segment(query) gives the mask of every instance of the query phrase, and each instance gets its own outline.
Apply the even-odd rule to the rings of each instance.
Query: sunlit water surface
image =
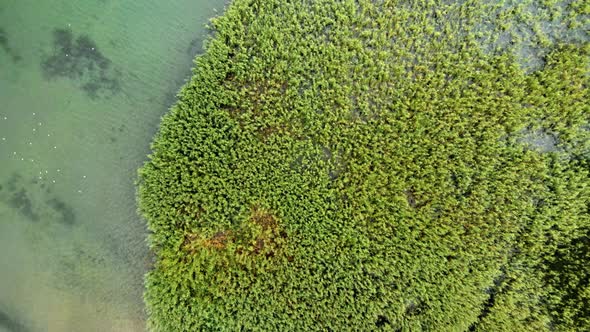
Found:
[[[183,0],[161,1],[88,0],[80,1],[50,0],[0,0],[0,331],[145,331],[145,316],[142,298],[144,274],[149,267],[150,259],[145,240],[146,227],[136,214],[134,181],[137,169],[144,161],[161,116],[173,102],[175,93],[189,75],[193,56],[201,50],[206,21],[224,8],[224,0]]]

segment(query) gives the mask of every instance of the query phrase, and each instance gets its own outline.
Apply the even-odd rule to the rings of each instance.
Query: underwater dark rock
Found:
[[[41,63],[41,67],[44,77],[48,80],[63,78],[80,81],[80,87],[90,98],[94,99],[104,96],[112,96],[120,91],[119,73],[113,69],[112,63],[98,48],[97,44],[87,35],[82,35],[75,37],[72,31],[68,29],[55,29],[53,33],[53,53],[45,58]]]

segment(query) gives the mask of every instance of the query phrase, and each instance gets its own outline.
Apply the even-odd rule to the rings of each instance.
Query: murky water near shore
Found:
[[[142,298],[144,274],[149,267],[150,259],[145,240],[146,228],[136,213],[134,181],[137,169],[145,159],[160,118],[174,101],[174,94],[189,76],[193,56],[201,50],[208,19],[223,10],[225,0],[128,1],[116,0],[63,1],[3,0],[0,4],[0,252],[0,331],[145,331],[145,316]]]

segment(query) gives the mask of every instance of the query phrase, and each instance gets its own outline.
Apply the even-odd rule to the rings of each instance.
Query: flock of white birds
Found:
[[[38,174],[38,180],[47,180],[54,184],[57,183],[57,178],[50,175],[52,175],[49,169],[41,169]],[[40,161],[34,158],[26,158],[24,153],[20,153],[16,151],[12,151],[12,153],[10,157],[33,163],[37,163]],[[36,127],[32,128],[32,132],[36,133],[38,132],[38,128],[43,126],[43,122],[37,122]],[[62,174],[62,170],[60,168],[54,169],[55,175]],[[8,116],[0,116],[4,122],[9,120]],[[7,137],[1,137],[2,142],[8,142]],[[26,142],[29,146],[33,146],[33,142],[31,141]],[[53,144],[52,149],[57,150],[58,146]],[[81,189],[77,189],[78,194],[84,191]],[[52,137],[51,133],[47,133],[47,137]],[[86,179],[88,177],[83,174],[82,179]],[[36,118],[36,111],[31,114]]]

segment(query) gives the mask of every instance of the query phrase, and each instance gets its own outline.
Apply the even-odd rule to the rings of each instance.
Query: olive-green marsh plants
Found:
[[[152,331],[590,331],[589,310],[590,141],[588,7],[585,1],[504,1],[491,4],[484,1],[234,0],[223,15],[212,20],[213,37],[207,42],[206,53],[196,59],[192,79],[183,88],[153,142],[151,158],[140,171],[138,201],[151,231],[149,242],[157,259],[147,277],[145,297]]]

